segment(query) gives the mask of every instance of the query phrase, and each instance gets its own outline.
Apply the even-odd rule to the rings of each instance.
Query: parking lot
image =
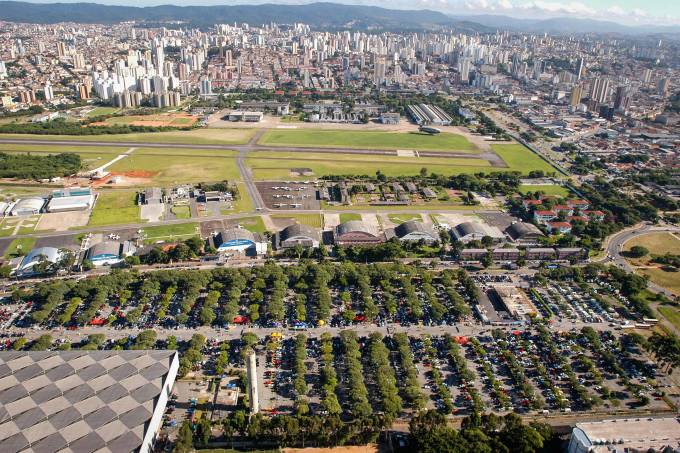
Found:
[[[256,186],[267,208],[277,210],[293,210],[297,209],[304,210],[320,210],[320,203],[317,196],[316,185],[314,181],[293,182],[289,181],[284,181],[274,182],[268,181],[266,182],[257,182]]]

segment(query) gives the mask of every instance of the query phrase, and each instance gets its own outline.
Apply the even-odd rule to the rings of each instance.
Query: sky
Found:
[[[37,3],[87,1],[111,5],[150,6],[166,4],[174,4],[183,6],[200,5],[254,4],[258,3],[295,4],[311,3],[315,1],[328,1],[340,3],[370,5],[396,9],[430,9],[453,15],[494,14],[522,18],[576,17],[582,18],[606,20],[632,25],[639,24],[680,25],[680,0],[467,0],[44,0],[43,0],[28,0]]]

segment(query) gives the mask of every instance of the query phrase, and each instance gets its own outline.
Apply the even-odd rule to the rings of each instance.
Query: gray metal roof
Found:
[[[395,232],[398,237],[403,237],[409,234],[414,233],[419,233],[426,234],[431,236],[435,239],[438,239],[438,236],[435,231],[431,228],[427,226],[422,222],[415,221],[411,220],[403,223],[395,227]]]
[[[281,241],[296,237],[301,237],[299,236],[310,238],[317,241],[320,241],[320,236],[319,232],[315,229],[306,225],[300,224],[293,224],[283,229],[280,233]]]
[[[481,223],[477,222],[465,222],[456,226],[455,229],[458,237],[462,237],[466,236],[470,234],[477,234],[486,235],[487,231]]]
[[[335,231],[336,235],[342,235],[355,232],[360,232],[376,236],[378,235],[377,231],[362,221],[356,220],[351,220],[337,225]]]
[[[120,256],[121,244],[122,243],[114,241],[106,241],[93,245],[88,251],[88,256],[91,257],[99,255],[111,255]]]
[[[514,239],[522,238],[528,235],[532,235],[543,236],[543,233],[534,225],[530,223],[520,222],[516,222],[509,226],[505,231]]]
[[[256,240],[254,233],[244,228],[235,227],[226,229],[219,232],[214,241],[219,244],[232,240],[239,239],[246,239],[255,242]]]
[[[32,452],[76,451],[89,452],[104,449],[115,452],[130,452],[142,445],[146,427],[155,409],[155,398],[159,395],[176,351],[0,351],[0,451],[4,453],[23,451]]]

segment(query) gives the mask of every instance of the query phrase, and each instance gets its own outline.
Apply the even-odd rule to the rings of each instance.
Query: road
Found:
[[[494,327],[486,325],[465,323],[452,326],[425,326],[415,325],[404,327],[397,324],[392,324],[385,326],[379,326],[372,324],[362,324],[344,328],[327,326],[305,329],[304,333],[311,337],[317,337],[324,333],[329,333],[334,336],[345,330],[352,330],[361,336],[367,336],[374,332],[378,332],[385,336],[400,332],[408,333],[410,335],[425,335],[440,336],[446,334],[457,336],[478,336],[489,333]],[[275,332],[282,333],[292,336],[299,332],[284,328],[246,327],[233,327],[227,329],[203,326],[189,328],[167,329],[156,326],[152,329],[157,333],[159,339],[164,339],[173,334],[177,339],[186,340],[190,339],[193,334],[199,333],[208,338],[213,338],[222,341],[240,338],[243,332],[253,332],[262,338]],[[118,329],[106,326],[84,326],[75,331],[68,330],[62,327],[51,329],[30,329],[11,327],[3,330],[5,334],[16,335],[22,333],[28,338],[35,338],[44,334],[50,334],[56,339],[65,339],[72,342],[81,340],[90,334],[103,333],[110,339],[118,339],[136,335],[144,329],[134,328],[128,328]],[[588,325],[599,331],[611,330],[607,323],[591,323],[573,322],[569,320],[563,320],[552,324],[551,328],[556,331],[565,332]],[[501,328],[510,331],[523,328],[515,326]]]

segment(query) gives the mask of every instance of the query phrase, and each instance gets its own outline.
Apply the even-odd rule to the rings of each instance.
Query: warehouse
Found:
[[[234,227],[218,232],[213,238],[214,245],[218,252],[234,252],[241,253],[254,252],[259,255],[267,253],[267,243],[261,235],[252,232],[244,228],[238,227]]]
[[[456,239],[457,240],[466,243],[477,240],[477,241],[481,240],[486,236],[490,237],[495,241],[501,240],[504,237],[498,228],[489,226],[479,222],[465,222],[458,225],[453,229],[453,233]]]
[[[178,352],[161,350],[147,351],[80,351],[0,351],[0,452],[48,452],[62,451],[85,452],[99,451],[148,453],[152,451],[179,367]]]
[[[238,121],[249,122],[260,122],[263,117],[263,112],[244,111],[238,110],[237,111],[233,111],[228,114],[228,120],[236,122]]]
[[[334,237],[335,243],[342,246],[359,245],[372,245],[379,244],[385,241],[385,236],[376,229],[361,221],[357,220],[352,220],[337,225],[334,232]]]
[[[48,204],[46,210],[51,213],[57,212],[78,211],[82,211],[89,210],[93,207],[95,199],[94,195],[91,194],[87,195],[68,196],[60,197],[53,197]]]
[[[519,222],[515,222],[509,226],[505,231],[512,240],[521,244],[536,244],[540,238],[545,235],[536,226],[531,223]]]
[[[299,245],[308,248],[315,248],[319,247],[320,241],[320,235],[318,231],[306,225],[298,224],[294,224],[285,228],[277,234],[276,240],[277,248],[282,249],[293,248]]]
[[[24,198],[17,201],[10,211],[10,215],[15,216],[19,216],[39,214],[41,212],[42,208],[45,203],[45,199],[38,197],[30,197],[28,198]]]
[[[95,266],[112,265],[119,263],[124,260],[125,257],[133,255],[136,250],[135,245],[129,241],[120,242],[114,241],[105,241],[94,245],[87,250],[86,259],[89,259]]]
[[[435,230],[421,222],[415,221],[407,221],[397,226],[394,231],[397,238],[403,242],[416,242],[423,241],[428,244],[431,244],[439,240],[439,236]]]
[[[414,104],[407,107],[408,112],[415,123],[419,125],[434,125],[441,126],[450,125],[453,119],[445,112],[437,106],[429,104]]]

